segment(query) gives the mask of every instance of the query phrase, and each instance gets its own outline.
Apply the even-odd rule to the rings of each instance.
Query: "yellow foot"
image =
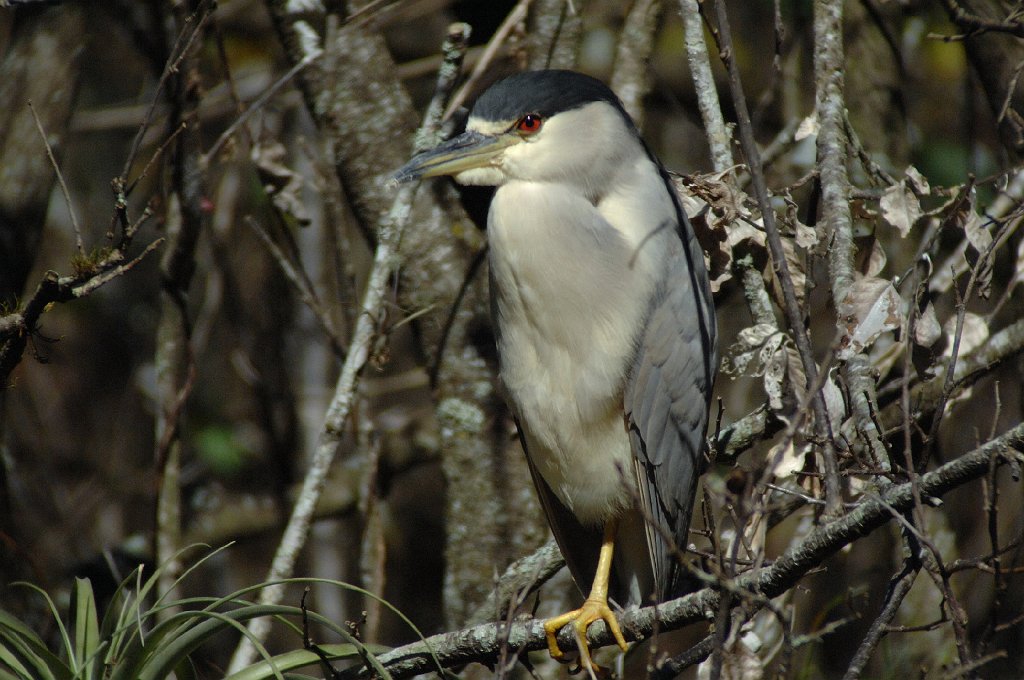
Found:
[[[577,633],[580,655],[580,667],[585,668],[593,668],[596,672],[598,668],[591,658],[586,637],[588,628],[591,623],[599,620],[603,620],[619,646],[624,652],[628,649],[615,616],[605,600],[588,598],[581,608],[548,620],[544,623],[544,627],[550,655],[556,660],[560,660],[564,655],[557,642],[557,634],[565,625],[572,623]]]

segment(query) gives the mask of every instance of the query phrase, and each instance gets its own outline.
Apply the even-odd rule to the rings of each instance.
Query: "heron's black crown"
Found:
[[[632,121],[617,97],[604,83],[588,75],[566,70],[541,70],[518,73],[498,82],[481,95],[472,109],[471,117],[492,121],[511,121],[531,112],[547,118],[559,113],[576,109],[593,102],[606,102],[622,114],[629,127],[633,127]]]

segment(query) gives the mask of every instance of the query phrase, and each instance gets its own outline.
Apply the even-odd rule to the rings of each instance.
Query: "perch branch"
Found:
[[[841,517],[816,528],[767,567],[743,574],[719,588],[706,588],[669,602],[628,612],[619,619],[626,640],[645,639],[656,629],[663,631],[679,629],[686,625],[707,619],[708,613],[716,611],[723,593],[749,593],[748,604],[757,608],[792,587],[806,574],[845,546],[868,535],[893,520],[893,511],[900,513],[910,510],[915,504],[910,482],[891,486],[876,499],[865,498],[857,507]],[[505,642],[514,649],[538,650],[547,648],[542,623],[539,619],[505,624],[485,624],[434,636],[381,654],[378,659],[395,679],[409,677],[433,668],[432,651],[445,668],[473,662],[488,663],[497,659]],[[1018,449],[1024,445],[1024,424],[1020,424],[980,447],[919,477],[920,492],[936,498],[987,474],[993,461],[995,465],[1019,463],[1023,456]],[[602,623],[594,623],[589,630],[588,638],[592,648],[613,644],[614,640]],[[343,679],[366,678],[363,667],[346,669],[339,675]],[[558,643],[572,647],[572,631],[566,631]]]

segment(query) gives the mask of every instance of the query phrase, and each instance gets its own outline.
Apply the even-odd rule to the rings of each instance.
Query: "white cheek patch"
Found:
[[[480,167],[462,171],[453,176],[455,181],[463,185],[494,186],[503,182],[505,178],[504,172],[496,167]]]
[[[466,131],[475,131],[487,135],[496,135],[504,133],[511,128],[516,120],[492,121],[470,116],[467,122]]]

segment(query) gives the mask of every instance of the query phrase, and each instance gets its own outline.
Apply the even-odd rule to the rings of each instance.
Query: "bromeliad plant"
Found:
[[[33,589],[44,598],[59,630],[60,650],[51,650],[39,635],[11,614],[0,608],[0,680],[152,680],[198,678],[189,656],[228,627],[248,636],[246,625],[252,619],[269,616],[285,624],[304,648],[273,656],[253,639],[262,660],[229,676],[226,680],[308,679],[313,677],[295,672],[299,669],[348,660],[364,664],[381,678],[391,677],[375,657],[386,648],[362,643],[351,632],[302,606],[260,605],[246,598],[273,583],[261,583],[220,598],[200,597],[170,601],[154,592],[161,569],[144,579],[140,566],[120,584],[101,620],[90,580],[76,579],[67,626],[52,599],[44,590],[30,584],[16,584]],[[420,634],[406,617],[376,596],[343,582],[321,579],[290,579],[276,583],[309,585],[318,582],[356,591],[381,602]],[[337,634],[344,643],[312,646],[305,632],[312,623]],[[198,562],[179,578],[180,582],[215,551]]]

